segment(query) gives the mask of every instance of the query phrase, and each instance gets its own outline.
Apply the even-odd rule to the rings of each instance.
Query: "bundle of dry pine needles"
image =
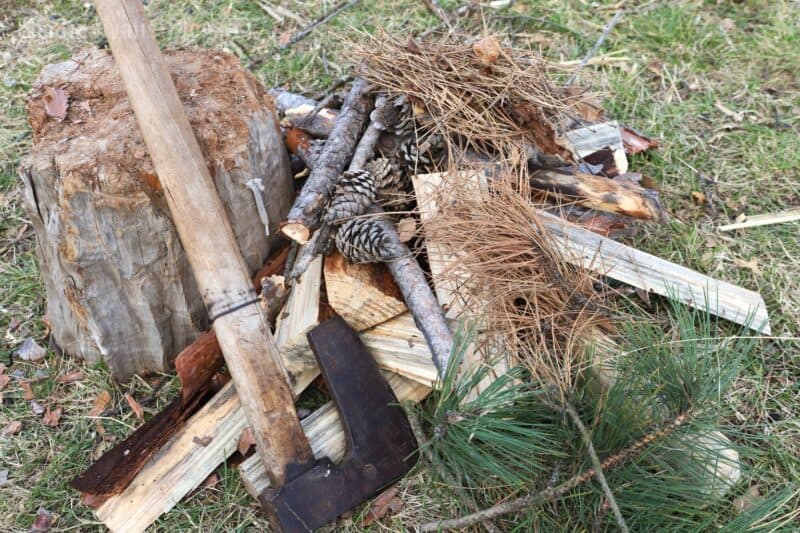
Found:
[[[532,150],[568,159],[570,155],[559,139],[563,126],[580,114],[577,107],[592,95],[575,87],[565,88],[555,82],[556,74],[565,74],[564,69],[531,52],[502,46],[494,35],[470,42],[465,36],[450,35],[437,41],[402,41],[399,37],[379,32],[374,35],[363,34],[360,41],[354,45],[355,54],[362,60],[360,75],[386,92],[406,95],[411,101],[417,123],[422,130],[444,135],[449,144],[451,156],[469,151],[490,157],[494,162],[508,161],[517,167],[526,161]]]
[[[442,252],[459,258],[451,262],[445,274],[447,280],[457,287],[462,306],[492,335],[482,341],[502,344],[500,348],[530,370],[533,378],[555,386],[562,392],[570,391],[581,372],[591,362],[586,360],[586,346],[603,317],[600,294],[595,289],[595,278],[587,272],[574,268],[567,263],[539,221],[535,206],[512,185],[512,180],[493,180],[490,190],[477,188],[473,173],[449,174],[437,193],[436,205],[447,206],[423,225],[426,238],[442,247]]]

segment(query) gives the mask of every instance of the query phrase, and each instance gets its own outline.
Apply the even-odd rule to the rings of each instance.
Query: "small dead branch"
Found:
[[[593,467],[555,487],[538,492],[532,492],[513,500],[507,501],[484,510],[459,518],[427,523],[423,524],[418,530],[422,532],[429,532],[465,528],[507,514],[521,511],[537,507],[547,502],[556,500],[574,488],[584,483],[596,475],[596,469]],[[600,466],[603,471],[609,471],[618,466],[625,461],[637,455],[648,445],[669,435],[690,419],[690,411],[677,417],[664,427],[647,435],[633,444],[603,461]]]
[[[607,24],[596,42],[577,67],[574,72],[567,81],[566,86],[569,86],[574,84],[583,68],[588,64],[592,57],[596,54],[614,27],[622,17],[624,10],[618,10]]]
[[[350,160],[361,134],[368,115],[370,103],[367,94],[367,81],[357,78],[348,94],[341,111],[328,140],[318,158],[316,164],[292,207],[282,228],[284,234],[296,241],[305,244],[319,224],[321,213],[332,193],[341,174]]]

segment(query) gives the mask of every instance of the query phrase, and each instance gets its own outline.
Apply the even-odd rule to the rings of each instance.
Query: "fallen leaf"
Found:
[[[85,373],[81,370],[77,370],[79,371],[75,371],[59,376],[56,380],[57,382],[63,384],[68,384],[76,382],[81,380],[85,378]]]
[[[103,391],[95,397],[93,401],[93,406],[87,415],[91,417],[100,415],[105,409],[109,403],[111,399],[111,394],[107,391]]]
[[[628,127],[621,125],[619,129],[622,139],[625,153],[629,155],[636,154],[651,149],[656,148],[660,145],[657,140],[648,137]]]
[[[132,395],[126,393],[124,396],[129,406],[130,406],[136,417],[140,422],[144,422],[144,414],[142,406],[134,399]]]
[[[63,410],[60,406],[53,410],[48,406],[47,410],[42,419],[42,421],[45,426],[54,427],[58,426]]]
[[[106,429],[102,422],[102,420],[98,419],[96,420],[95,421],[95,428],[96,432],[100,435],[105,435],[106,431]]]
[[[47,115],[58,121],[62,121],[66,116],[69,103],[69,95],[62,88],[46,87],[44,96],[43,96],[45,111]]]
[[[663,69],[664,67],[663,63],[657,60],[654,60],[647,64],[647,69],[658,77],[662,77],[663,73]]]
[[[743,112],[737,112],[732,110],[719,101],[715,101],[715,107],[720,111],[727,116],[731,117],[736,122],[740,122],[743,120],[745,113]]]
[[[237,445],[238,450],[242,455],[246,455],[249,451],[256,443],[253,431],[250,427],[246,427],[240,436]]]
[[[733,506],[742,513],[755,507],[759,502],[762,499],[760,491],[757,485],[753,485],[743,494],[733,500]]]
[[[291,40],[293,34],[289,31],[285,31],[287,32],[284,32],[279,35],[278,42],[279,46],[284,47],[288,45],[288,44]]]
[[[0,488],[2,488],[8,485],[8,474],[9,474],[8,470],[0,470]]]
[[[36,400],[30,400],[29,405],[32,411],[37,415],[41,415],[45,412],[45,408]]]
[[[9,436],[15,435],[22,429],[23,425],[20,421],[12,421],[0,432],[0,436],[4,437]]]
[[[411,217],[407,217],[400,220],[397,224],[397,229],[400,241],[403,242],[407,242],[411,240],[416,234],[416,220]]]
[[[500,43],[495,36],[487,36],[473,44],[473,51],[481,63],[488,66],[494,63],[499,58],[501,51]]]
[[[733,258],[733,263],[735,267],[748,269],[757,275],[761,275],[762,271],[761,271],[756,258],[749,260],[745,260],[737,258]]]
[[[636,287],[635,291],[640,300],[643,302],[648,309],[651,307],[650,296],[649,291]]]
[[[13,332],[17,330],[21,324],[21,321],[15,318],[13,318],[10,322],[8,326],[8,330],[9,332]]]
[[[200,437],[196,436],[191,440],[195,443],[200,445],[201,446],[205,447],[209,445],[212,441],[214,439],[210,436],[206,436]]]
[[[91,452],[91,457],[92,461],[96,461],[102,457],[106,451],[110,449],[115,445],[110,441],[104,438],[99,441],[93,448]]]
[[[216,473],[212,473],[201,483],[200,488],[211,488],[215,486],[219,483],[220,479]]]
[[[35,395],[29,382],[25,381],[20,381],[19,384],[23,392],[23,401],[29,401],[34,399]]]
[[[399,492],[397,485],[394,485],[385,490],[374,499],[367,514],[362,522],[362,526],[366,527],[385,516],[390,511],[398,511],[402,506],[402,502],[396,499]]]
[[[32,338],[27,338],[16,352],[17,357],[26,361],[37,362],[43,360],[46,355],[46,350],[42,347]]]
[[[51,527],[52,523],[52,514],[44,508],[40,507],[30,529],[30,533],[43,533],[49,531]]]
[[[693,200],[695,204],[699,205],[703,205],[707,203],[707,199],[705,194],[703,192],[697,191],[692,191],[691,194]]]
[[[2,391],[8,384],[11,380],[10,376],[4,374],[0,374],[0,391]]]

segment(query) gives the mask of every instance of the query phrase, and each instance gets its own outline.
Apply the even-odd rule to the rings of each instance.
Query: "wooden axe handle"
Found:
[[[312,452],[299,423],[284,369],[262,308],[257,302],[248,273],[222,205],[157,43],[148,23],[140,0],[96,0],[95,4],[117,66],[162,187],[176,227],[210,316],[215,318],[213,325],[239,397],[256,438],[258,452],[276,486],[283,484],[288,467],[313,460]]]

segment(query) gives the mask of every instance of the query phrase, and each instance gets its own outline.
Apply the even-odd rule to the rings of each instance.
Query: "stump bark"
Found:
[[[127,380],[132,374],[167,370],[176,354],[209,327],[207,314],[167,207],[159,181],[140,134],[112,56],[107,51],[94,49],[79,53],[70,61],[45,67],[28,95],[27,106],[35,146],[19,168],[25,191],[25,207],[36,232],[39,258],[47,294],[47,315],[55,342],[67,353],[91,361],[105,360],[116,379]],[[221,52],[183,50],[167,52],[165,58],[250,272],[262,265],[279,233],[278,225],[292,205],[293,185],[287,154],[278,130],[273,101],[257,80],[243,69],[235,57]],[[69,108],[63,122],[50,117],[43,106],[51,88],[63,88],[69,96]]]

